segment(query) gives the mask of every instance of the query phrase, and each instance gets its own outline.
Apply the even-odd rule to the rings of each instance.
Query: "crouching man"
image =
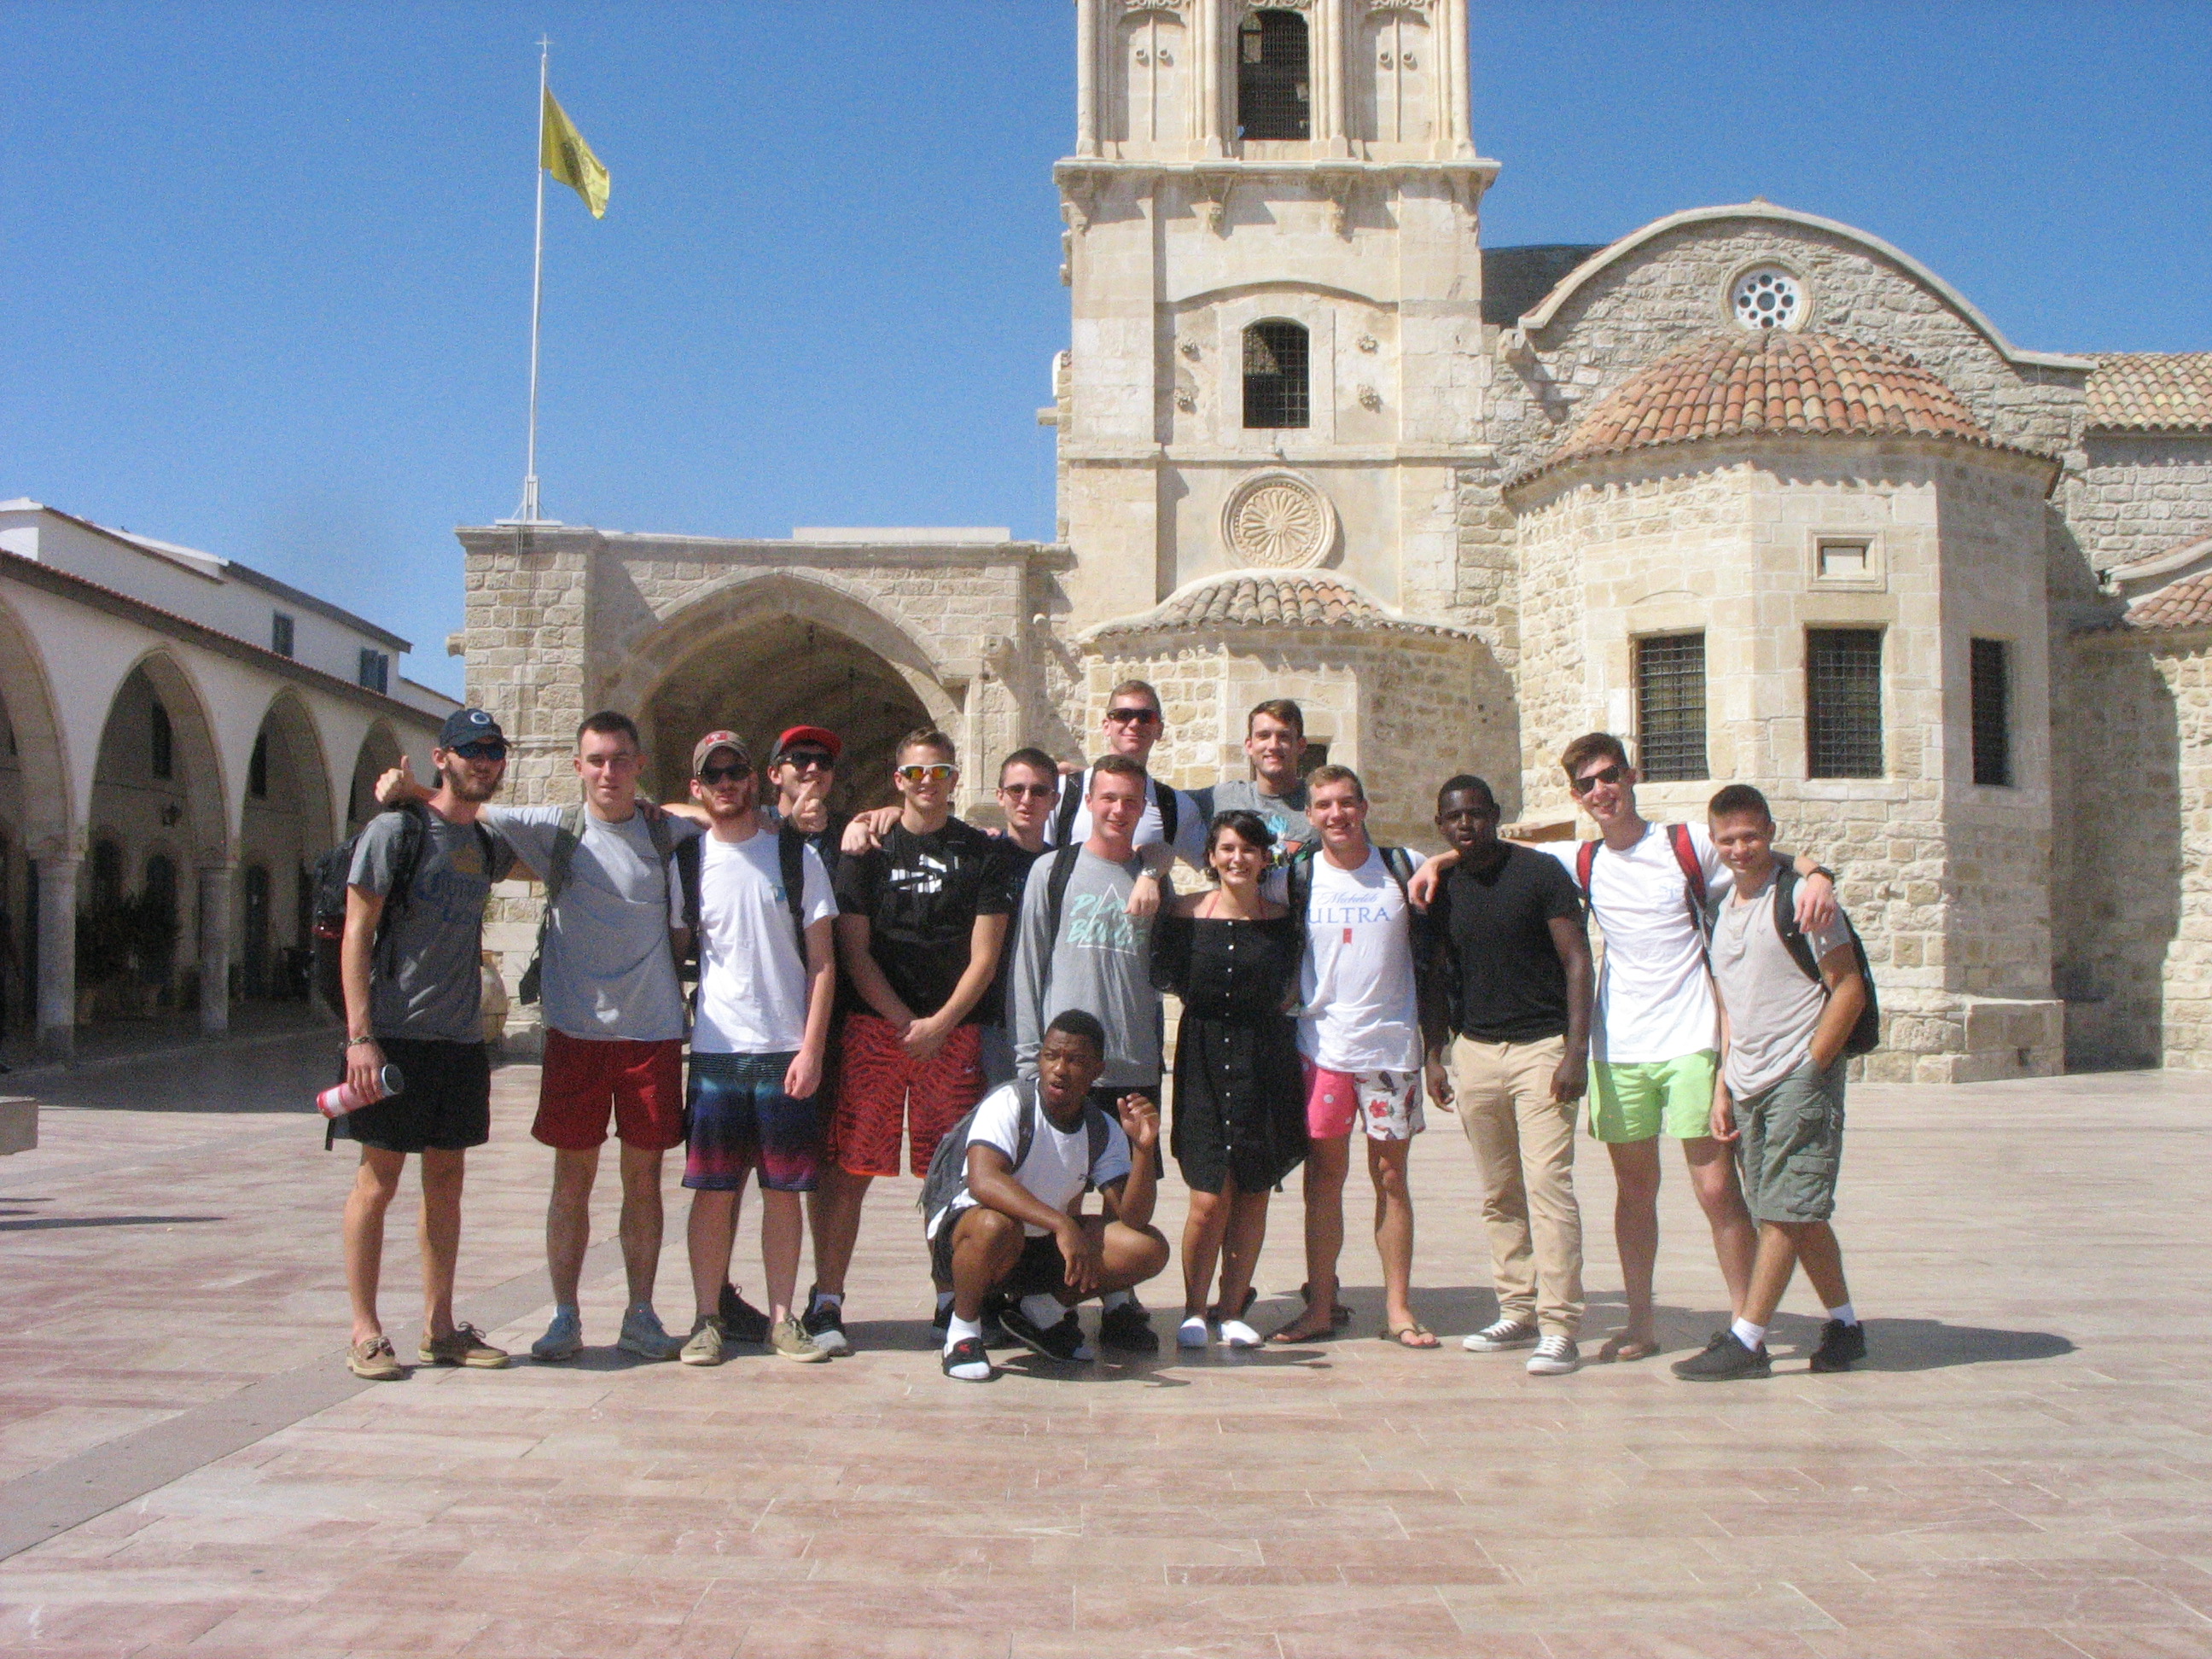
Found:
[[[1117,1102],[1118,1123],[1087,1099],[1105,1064],[1106,1036],[1099,1021],[1087,1012],[1069,1009],[1052,1018],[1037,1051],[1036,1076],[1003,1085],[980,1103],[963,1138],[965,1161],[948,1145],[924,1190],[933,1275],[955,1289],[941,1364],[947,1376],[979,1382],[994,1375],[981,1335],[986,1299],[1001,1297],[1000,1321],[1008,1334],[1040,1356],[1067,1363],[1092,1358],[1074,1309],[1081,1301],[1131,1289],[1162,1273],[1170,1254],[1166,1237],[1151,1224],[1156,1199],[1158,1109],[1145,1094],[1130,1092]],[[1093,1187],[1102,1194],[1103,1214],[1081,1214],[1080,1200]]]

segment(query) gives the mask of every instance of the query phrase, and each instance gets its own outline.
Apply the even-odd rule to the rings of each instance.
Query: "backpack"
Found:
[[[1054,821],[1053,841],[1057,847],[1067,844],[1072,835],[1076,814],[1085,798],[1085,786],[1090,775],[1087,769],[1064,778]],[[1162,840],[1172,849],[1176,845],[1180,820],[1178,793],[1159,779],[1149,779],[1154,800],[1161,817]]]
[[[1674,823],[1664,826],[1670,847],[1686,879],[1686,901],[1702,946],[1710,943],[1711,922],[1708,909],[1706,883],[1701,860],[1686,823]],[[1593,878],[1595,856],[1603,842],[1594,840],[1580,843],[1576,858],[1576,879],[1583,894],[1586,913],[1594,908]]]
[[[689,838],[678,844],[673,851],[682,895],[684,923],[690,936],[687,956],[678,965],[680,978],[688,977],[696,982],[699,974],[703,835]],[[804,835],[785,821],[777,824],[779,872],[791,915],[802,965],[806,960],[804,884],[804,854],[807,847]]]
[[[547,870],[544,873],[545,892],[533,955],[519,983],[518,1000],[523,1005],[537,1004],[540,1000],[543,959],[546,935],[556,902],[568,883],[574,860],[586,828],[586,807],[580,802],[564,808],[558,822]],[[653,805],[641,800],[635,803],[636,811],[644,817],[650,836],[657,867],[665,872],[674,850],[672,830],[665,813]]]
[[[1826,992],[1818,962],[1797,921],[1793,892],[1799,877],[1793,865],[1778,860],[1773,905],[1774,921],[1778,939],[1806,975]],[[1850,938],[1856,967],[1865,986],[1866,1001],[1841,1050],[1844,1056],[1854,1057],[1870,1053],[1881,1044],[1880,1012],[1875,985],[1863,943],[1848,916],[1841,916]]]
[[[317,859],[312,874],[311,927],[313,943],[312,987],[327,1011],[342,1022],[345,1017],[342,969],[343,938],[350,873],[357,848],[367,825]],[[398,919],[405,912],[428,839],[428,810],[418,802],[407,802],[378,816],[398,815],[402,820],[392,878],[377,925],[373,969],[390,976],[397,969],[392,939]],[[494,850],[489,835],[479,820],[475,823],[488,872],[492,868]]]
[[[966,1187],[966,1156],[974,1122],[981,1109],[981,1103],[963,1115],[939,1138],[916,1204],[927,1221],[950,1206]],[[1028,1157],[1035,1140],[1037,1120],[1042,1114],[1041,1096],[1035,1079],[1020,1079],[1012,1085],[1021,1092],[1023,1104],[1012,1168],[1018,1171]],[[1095,1167],[1109,1143],[1111,1124],[1103,1109],[1085,1103],[1085,1117],[1088,1136],[1087,1169]]]

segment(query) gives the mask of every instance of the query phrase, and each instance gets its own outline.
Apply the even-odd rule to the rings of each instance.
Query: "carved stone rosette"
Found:
[[[1328,496],[1302,474],[1273,467],[1253,474],[1233,489],[1223,509],[1223,538],[1237,567],[1248,568],[1304,568],[1317,566],[1333,550],[1338,532],[1338,516]]]

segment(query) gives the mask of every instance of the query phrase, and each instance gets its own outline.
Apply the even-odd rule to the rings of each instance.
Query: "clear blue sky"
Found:
[[[1062,0],[841,0],[836,4],[65,5],[0,7],[0,195],[8,256],[0,295],[0,490],[239,558],[377,618],[416,641],[410,672],[457,691],[441,640],[460,620],[460,561],[450,529],[512,512],[522,471],[537,35],[553,37],[555,89],[614,176],[612,208],[596,225],[571,192],[550,196],[541,465],[549,514],[611,528],[781,536],[796,524],[1002,524],[1040,538],[1053,528],[1051,434],[1033,423],[1066,326],[1050,168],[1073,131],[1072,5]],[[1474,117],[1479,147],[1504,166],[1484,211],[1487,243],[1608,240],[1673,210],[1756,195],[1862,226],[1923,258],[2031,349],[2212,349],[2212,6],[2174,4],[1475,4]]]

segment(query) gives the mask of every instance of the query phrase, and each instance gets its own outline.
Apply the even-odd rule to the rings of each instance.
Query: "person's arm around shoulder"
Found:
[[[1152,1155],[1158,1140],[1159,1120],[1158,1109],[1146,1095],[1133,1092],[1121,1097],[1117,1104],[1118,1121],[1130,1148],[1130,1170],[1127,1175],[1100,1184],[1104,1210],[1109,1218],[1141,1231],[1151,1224],[1157,1198],[1158,1159]]]
[[[1433,904],[1444,877],[1460,863],[1460,854],[1449,848],[1421,860],[1413,872],[1407,885],[1407,899],[1415,909],[1426,912]]]
[[[1170,875],[1177,851],[1163,842],[1140,847],[1135,850],[1143,868],[1133,884],[1132,890],[1125,904],[1125,914],[1134,918],[1150,917],[1158,913],[1164,899],[1174,895]]]
[[[849,856],[875,852],[902,815],[902,807],[893,805],[855,813],[848,822],[840,841],[840,852]]]
[[[998,1146],[972,1138],[967,1150],[967,1188],[977,1205],[994,1209],[1027,1226],[1036,1226],[1053,1237],[1063,1259],[1068,1287],[1085,1296],[1095,1290],[1101,1267],[1100,1254],[1079,1219],[1069,1211],[1055,1209],[1035,1197],[1016,1179],[1011,1156]]]

